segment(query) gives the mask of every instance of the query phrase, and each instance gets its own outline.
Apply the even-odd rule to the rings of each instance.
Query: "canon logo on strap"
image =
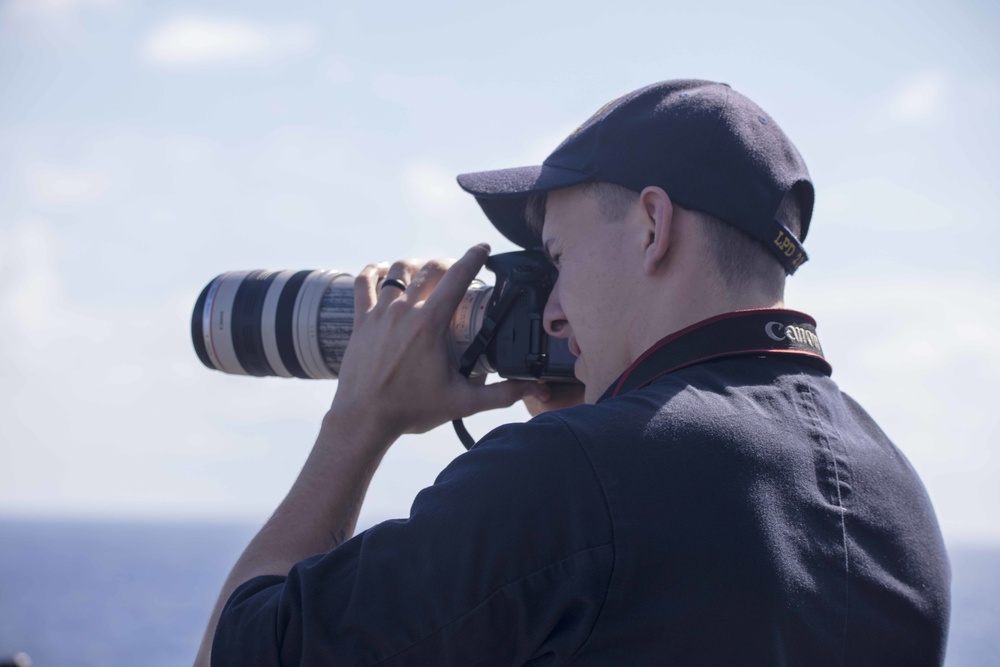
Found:
[[[772,340],[779,341],[787,339],[813,348],[817,350],[822,349],[817,335],[811,331],[797,326],[791,325],[786,326],[777,321],[770,321],[765,326],[765,332]]]
[[[824,357],[813,319],[804,313],[783,309],[753,309],[722,314],[702,321],[664,337],[636,359],[630,367],[604,392],[598,402],[641,388],[660,377],[692,365],[728,357],[751,356],[761,363],[768,363],[766,359],[781,359],[809,365],[829,376],[833,370]]]

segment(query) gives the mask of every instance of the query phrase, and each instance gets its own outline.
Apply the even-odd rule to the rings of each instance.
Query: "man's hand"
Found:
[[[350,414],[359,426],[389,440],[405,433],[420,433],[452,420],[468,416],[484,410],[506,407],[517,401],[533,383],[507,380],[489,385],[462,377],[454,367],[448,351],[448,332],[453,315],[472,281],[489,256],[488,246],[474,246],[458,261],[438,260],[401,260],[389,267],[384,264],[367,266],[355,279],[355,314],[354,329],[341,366],[338,387],[330,412]],[[384,280],[398,280],[406,285],[405,291],[392,284],[383,287]]]
[[[551,410],[575,406],[584,403],[585,385],[577,383],[548,383],[539,381],[535,386],[524,395],[523,400],[526,407],[532,417]]]

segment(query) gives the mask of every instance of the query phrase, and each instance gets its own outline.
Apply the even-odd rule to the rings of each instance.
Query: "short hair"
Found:
[[[616,222],[623,220],[629,209],[638,199],[639,193],[627,188],[611,183],[598,181],[585,183],[579,186],[583,192],[593,197],[597,200],[601,215],[609,221]],[[536,235],[540,236],[544,222],[547,197],[547,192],[530,195],[526,205],[525,215],[528,226]]]
[[[730,293],[738,297],[754,291],[761,291],[777,299],[782,298],[786,273],[785,268],[762,241],[754,238],[740,228],[706,212],[679,206],[692,213],[701,223],[719,274]],[[610,222],[621,221],[640,196],[638,192],[615,184],[604,182],[590,182],[581,186],[585,192],[597,200],[602,215]],[[800,237],[801,223],[799,192],[793,188],[782,201],[776,216],[796,237]],[[529,196],[524,214],[529,228],[540,236],[544,222],[547,194],[543,192]]]
[[[738,297],[746,295],[753,291],[763,292],[777,300],[783,298],[786,273],[785,267],[761,240],[754,238],[740,228],[703,211],[693,211],[700,220],[708,243],[713,249],[713,254],[718,271],[729,293]],[[784,198],[775,216],[796,238],[800,237],[801,223],[800,204],[797,192],[793,189]]]

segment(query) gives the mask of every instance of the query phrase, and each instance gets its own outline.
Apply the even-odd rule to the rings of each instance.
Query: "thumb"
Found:
[[[528,390],[536,384],[530,381],[507,380],[477,387],[473,399],[473,413],[488,410],[509,407],[522,398]]]

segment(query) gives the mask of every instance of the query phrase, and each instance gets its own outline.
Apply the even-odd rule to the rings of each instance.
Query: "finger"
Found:
[[[455,263],[455,259],[436,259],[426,262],[414,276],[408,288],[408,297],[415,301],[421,301],[427,299],[450,267]]]
[[[578,383],[560,383],[553,383],[549,386],[550,391],[548,396],[541,399],[538,403],[538,407],[544,411],[559,409],[575,406],[585,402],[585,385]]]
[[[551,399],[553,394],[551,387],[546,383],[542,381],[536,381],[527,388],[524,394],[524,398],[533,398],[539,402],[543,403]]]
[[[425,262],[419,259],[406,259],[394,262],[381,282],[377,287],[379,292],[378,297],[379,302],[395,300],[405,294],[415,274]],[[404,287],[394,284],[385,284],[391,280],[399,281]]]
[[[471,405],[467,406],[466,414],[475,414],[482,411],[509,407],[522,398],[529,387],[535,383],[531,381],[507,380],[487,385],[476,387],[472,394]]]
[[[454,313],[465,294],[469,286],[485,263],[489,255],[489,245],[484,243],[473,247],[460,259],[454,263],[440,280],[437,286],[427,299],[426,307],[431,310],[437,315],[443,314],[449,317]]]
[[[369,312],[376,302],[378,296],[376,288],[377,283],[389,268],[387,263],[368,264],[356,277],[354,283],[354,300],[355,306],[354,321],[355,329],[358,325],[360,317]]]
[[[552,396],[552,390],[546,382],[538,380],[525,389],[522,398],[525,406],[532,417],[547,411],[546,403]]]

